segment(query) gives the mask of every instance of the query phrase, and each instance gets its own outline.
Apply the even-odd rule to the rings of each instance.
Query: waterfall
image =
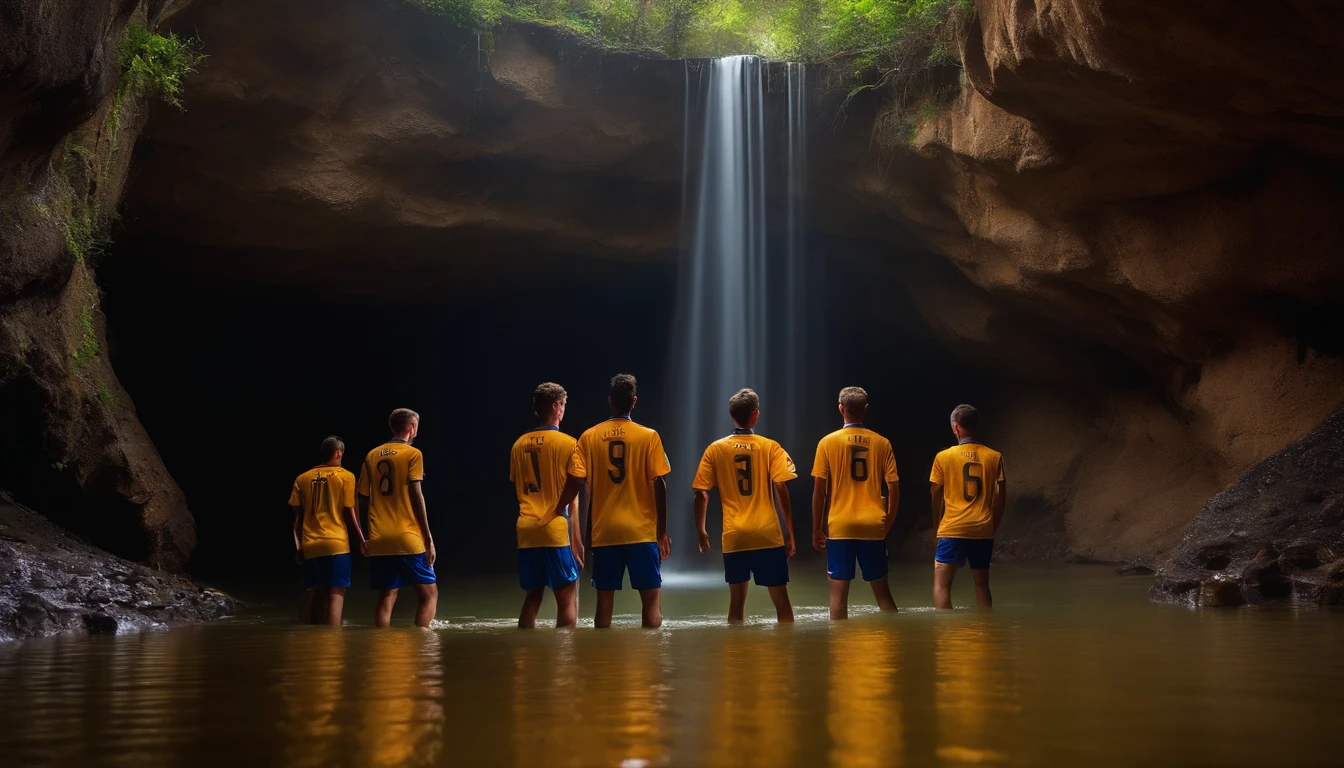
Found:
[[[670,381],[676,388],[667,399],[676,405],[665,428],[676,474],[670,498],[671,530],[682,556],[672,562],[684,564],[693,560],[695,538],[688,489],[704,447],[733,429],[727,413],[727,399],[741,387],[755,388],[763,400],[760,433],[782,441],[805,472],[813,446],[802,444],[803,409],[816,405],[804,402],[807,380],[808,294],[801,197],[806,178],[806,74],[802,65],[784,64],[784,98],[770,98],[770,106],[783,108],[787,126],[766,127],[768,79],[778,74],[756,56],[733,56],[714,60],[694,76],[688,63],[685,69],[683,239]],[[715,522],[710,529],[718,548]],[[714,504],[710,519],[719,519]]]

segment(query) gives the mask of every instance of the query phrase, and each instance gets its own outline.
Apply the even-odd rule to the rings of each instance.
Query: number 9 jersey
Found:
[[[511,450],[510,479],[515,485],[519,509],[516,527],[518,548],[558,547],[570,545],[570,521],[575,518],[571,511],[568,517],[556,517],[545,529],[538,526],[539,520],[554,508],[565,486],[568,474],[576,474],[574,467],[579,460],[574,451],[577,440],[548,426],[524,434],[516,441]],[[577,499],[571,506],[571,510],[577,508]]]
[[[654,479],[670,473],[670,466],[660,436],[656,431],[633,422],[627,417],[614,417],[583,432],[575,449],[576,460],[568,472],[575,477],[588,479],[591,495],[592,547],[653,542],[657,540],[655,503],[653,488]]]
[[[885,437],[856,424],[831,433],[819,442],[811,476],[829,480],[828,538],[835,539],[881,540],[886,538],[885,518],[887,501],[885,497],[886,484],[898,481],[897,467],[890,443]]]
[[[421,481],[424,475],[422,453],[405,441],[393,439],[370,451],[362,466],[358,483],[358,495],[369,497],[368,518],[368,547],[370,556],[393,555],[417,555],[426,551],[421,530],[410,502],[409,485]]]

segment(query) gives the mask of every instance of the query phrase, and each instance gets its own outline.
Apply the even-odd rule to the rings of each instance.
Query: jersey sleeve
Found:
[[[651,476],[655,478],[665,476],[671,472],[670,464],[660,436],[657,432],[652,432],[650,463]]]
[[[899,482],[899,478],[896,461],[895,462],[894,452],[888,443],[886,451],[886,457],[884,463],[884,476],[887,483]]]
[[[811,474],[814,477],[826,479],[829,475],[829,470],[825,450],[825,442],[823,439],[818,445]]]
[[[712,457],[712,445],[704,453],[700,462],[692,484],[693,490],[701,490],[708,491],[716,486],[716,479]]]
[[[584,458],[583,445],[581,441],[577,442],[571,454],[567,468],[568,474],[573,477],[582,479],[587,477],[588,473]]]
[[[355,496],[355,485],[356,481],[355,476],[347,471],[342,470],[342,492],[341,499],[343,508],[356,509]]]
[[[797,475],[795,464],[787,452],[782,447],[777,445],[772,453],[770,471],[772,481],[777,483],[795,479]]]
[[[1001,455],[998,461],[998,473],[997,482],[1002,483],[1006,481],[1006,475],[1004,469],[1004,465]]]
[[[297,507],[302,506],[302,502],[299,485],[299,481],[297,478],[291,488],[291,494],[289,500],[289,505],[292,507]]]
[[[516,444],[510,449],[509,466],[509,473],[508,478],[511,483],[515,481],[516,471],[515,473],[516,465],[517,445]]]
[[[417,450],[410,456],[407,466],[407,477],[408,483],[422,481],[424,477],[423,454]]]
[[[931,483],[944,485],[944,472],[942,464],[942,454],[939,454],[935,459],[932,466],[929,479]]]
[[[358,495],[367,497],[370,496],[370,485],[371,479],[369,476],[369,469],[367,460],[362,464],[357,484],[357,491]]]

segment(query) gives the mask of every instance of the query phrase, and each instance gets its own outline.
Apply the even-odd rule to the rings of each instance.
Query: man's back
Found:
[[[596,547],[657,541],[657,532],[653,480],[669,473],[670,468],[661,439],[656,431],[635,423],[627,417],[614,417],[583,432],[576,448],[575,476],[588,478],[591,492],[592,545]]]
[[[793,461],[777,441],[754,434],[735,434],[718,440],[706,449],[692,486],[698,491],[718,487],[723,510],[723,534],[722,545],[724,553],[780,547],[785,543],[774,501],[773,484],[793,479],[797,477]]]
[[[569,523],[566,519],[557,517],[544,528],[537,527],[537,522],[553,509],[558,502],[575,459],[576,439],[557,430],[539,428],[524,434],[515,443],[511,451],[510,480],[514,483],[519,504],[519,515],[516,526],[518,546],[522,548],[566,546],[570,544]]]
[[[897,468],[890,442],[879,434],[860,426],[849,426],[828,435],[819,442],[812,472],[814,477],[827,479],[829,486],[828,537],[837,539],[885,540],[886,502],[883,495],[886,483],[898,482]]]
[[[305,472],[296,478],[289,504],[303,509],[302,547],[305,558],[315,558],[349,552],[349,540],[343,514],[344,508],[354,508],[356,480],[353,474],[339,466],[320,465]]]
[[[393,439],[369,452],[361,469],[358,486],[359,494],[369,497],[368,516],[369,520],[368,547],[370,556],[391,555],[411,555],[423,553],[426,549],[422,533],[410,500],[410,483],[423,480],[423,458],[421,452],[405,441]]]
[[[943,485],[944,514],[936,535],[940,538],[989,539],[994,537],[993,508],[999,482],[1004,480],[1002,457],[1000,453],[976,442],[967,442],[947,449],[936,455],[929,481]]]

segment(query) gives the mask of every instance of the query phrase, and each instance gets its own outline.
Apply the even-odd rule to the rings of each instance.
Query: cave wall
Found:
[[[124,30],[134,19],[153,27],[178,9],[180,2],[108,0],[75,4],[55,14],[48,3],[14,0],[0,5],[0,228],[0,410],[5,420],[0,442],[0,484],[48,516],[113,551],[168,569],[182,569],[195,544],[195,527],[183,495],[165,468],[108,361],[99,291],[93,271],[100,234],[117,209],[136,137],[146,116],[142,104],[130,99],[119,107],[118,121],[110,119],[111,98],[122,72],[116,57]]]

